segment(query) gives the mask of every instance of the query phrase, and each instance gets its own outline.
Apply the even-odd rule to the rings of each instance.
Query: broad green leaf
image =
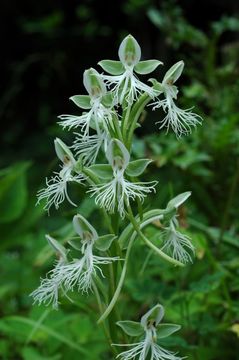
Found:
[[[139,336],[143,334],[144,333],[144,329],[143,328],[139,322],[129,321],[119,321],[118,320],[117,325],[120,326],[125,333],[130,336]]]
[[[60,360],[62,357],[60,353],[57,354],[52,356],[47,357],[42,355],[37,349],[33,347],[27,346],[22,349],[22,352],[23,360]]]
[[[159,324],[157,327],[157,338],[164,338],[169,336],[175,332],[179,330],[180,330],[181,326],[180,325],[172,324],[168,324],[164,323],[166,324]]]
[[[160,61],[156,60],[148,60],[144,61],[140,61],[134,68],[135,72],[142,75],[147,74],[148,74],[154,71],[158,66],[164,64]]]
[[[19,218],[22,214],[26,206],[27,202],[27,191],[26,174],[29,167],[31,163],[20,163],[5,169],[0,170],[0,223],[8,223],[13,221]]]
[[[107,72],[112,75],[119,75],[123,73],[124,72],[124,68],[123,64],[119,61],[107,60],[103,60],[98,63],[106,72]]]
[[[92,165],[88,168],[98,177],[104,179],[111,179],[112,177],[112,167],[108,164],[95,164],[93,165]]]
[[[112,243],[117,237],[113,234],[107,234],[109,235],[100,236],[95,243],[96,248],[101,251],[107,251],[110,247]]]
[[[70,97],[70,101],[71,100],[78,106],[83,109],[90,109],[91,107],[91,100],[89,95],[77,95]]]
[[[37,325],[39,330],[40,330],[50,337],[55,339],[69,347],[70,349],[74,349],[88,358],[87,355],[89,354],[88,350],[74,341],[61,334],[60,330],[55,330],[50,327],[46,325],[41,324],[37,324],[37,321],[21,316],[10,316],[0,320],[0,328],[5,334],[10,334],[14,339],[15,335],[21,335],[22,337],[26,336],[27,330],[29,328],[28,332],[33,327]],[[22,334],[24,330],[25,334]]]
[[[153,160],[147,159],[138,159],[140,160],[131,161],[127,167],[126,172],[127,175],[130,176],[136,177],[140,175],[144,172],[146,168],[152,161]]]

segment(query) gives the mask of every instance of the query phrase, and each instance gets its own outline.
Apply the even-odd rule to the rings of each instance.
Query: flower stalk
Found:
[[[178,210],[192,193],[183,193],[170,200],[165,209],[153,209],[146,211],[145,203],[157,190],[158,181],[141,181],[141,175],[147,177],[146,170],[153,160],[149,159],[135,159],[132,152],[135,130],[146,107],[162,108],[166,116],[158,121],[160,129],[165,128],[167,133],[171,128],[178,138],[191,133],[192,128],[201,123],[201,117],[189,109],[183,110],[176,105],[178,90],[175,83],[182,74],[184,63],[180,60],[167,71],[161,82],[151,77],[146,85],[139,77],[153,72],[162,62],[155,59],[141,61],[141,47],[132,35],[128,35],[121,42],[118,52],[119,60],[103,60],[99,62],[103,73],[91,68],[86,70],[83,75],[83,82],[87,95],[75,95],[70,98],[80,112],[74,115],[64,114],[59,116],[59,124],[63,130],[73,131],[75,137],[69,148],[60,138],[55,140],[55,152],[61,164],[61,170],[46,180],[46,187],[38,192],[38,203],[45,199],[45,208],[47,212],[53,205],[57,211],[65,200],[71,205],[77,207],[72,223],[75,236],[66,244],[62,245],[60,240],[47,235],[47,241],[57,255],[58,260],[45,278],[41,279],[39,287],[31,293],[35,303],[49,305],[58,308],[62,297],[69,298],[69,293],[76,292],[95,295],[100,314],[98,323],[102,324],[107,341],[111,344],[111,351],[116,359],[127,360],[134,359],[145,360],[149,358],[153,360],[181,360],[176,354],[163,348],[158,342],[163,338],[179,330],[180,326],[172,324],[160,324],[164,313],[163,306],[158,304],[148,311],[141,319],[139,323],[129,320],[122,321],[125,315],[120,313],[118,304],[125,281],[132,259],[133,250],[141,239],[145,247],[171,266],[183,267],[188,262],[192,262],[194,248],[189,237],[179,231]],[[86,196],[94,198],[96,204],[103,215],[100,225],[96,214],[90,221],[82,216],[80,202],[71,191],[71,182],[85,188]],[[156,220],[162,225],[157,228],[162,243],[155,244],[142,231]],[[119,346],[129,346],[128,350],[119,353],[118,345],[113,344],[122,338],[118,327],[125,331],[124,341],[128,342],[133,335],[141,338],[138,342],[131,344],[122,344]]]

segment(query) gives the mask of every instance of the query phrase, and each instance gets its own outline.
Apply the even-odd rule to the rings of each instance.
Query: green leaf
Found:
[[[123,73],[125,69],[124,68],[123,64],[119,61],[107,60],[103,60],[98,63],[106,72],[107,72],[112,75],[119,75]]]
[[[144,333],[144,329],[143,328],[139,322],[129,321],[119,321],[118,320],[117,325],[120,326],[125,333],[130,336],[139,336],[143,334]]]
[[[24,162],[26,163],[19,163],[8,168],[0,170],[0,223],[8,223],[13,221],[19,218],[22,214],[25,208],[27,201],[27,195],[26,173],[31,163]]]
[[[112,243],[117,237],[113,234],[106,234],[108,235],[100,236],[95,243],[96,248],[99,250],[104,252],[108,250],[110,247]]]
[[[112,177],[112,167],[108,164],[95,164],[93,165],[92,165],[88,168],[98,177],[104,179],[111,179]]]
[[[70,97],[70,101],[71,100],[78,106],[83,109],[89,109],[91,108],[91,104],[90,102],[91,100],[89,95],[77,95]]]
[[[142,75],[147,74],[148,74],[154,71],[158,66],[164,64],[161,61],[157,60],[148,60],[144,61],[140,61],[134,68],[135,72]]]
[[[163,83],[175,83],[179,77],[180,77],[184,67],[184,63],[183,61],[179,61],[170,68],[166,73],[163,80]]]
[[[82,346],[78,344],[73,340],[63,335],[60,330],[56,330],[46,325],[38,324],[35,320],[20,316],[8,316],[0,321],[0,329],[1,331],[10,335],[14,338],[18,334],[23,337],[25,336],[24,331],[25,333],[29,332],[28,328],[31,329],[37,325],[38,329],[51,338],[55,339],[71,349],[73,349],[82,354],[88,359],[89,351]]]
[[[157,338],[164,338],[169,336],[175,332],[179,330],[180,330],[181,326],[180,325],[172,324],[159,324],[157,327]]]
[[[140,160],[131,161],[127,167],[126,172],[127,175],[130,176],[136,176],[136,177],[142,174],[146,168],[152,161],[153,160],[147,159],[138,159]]]

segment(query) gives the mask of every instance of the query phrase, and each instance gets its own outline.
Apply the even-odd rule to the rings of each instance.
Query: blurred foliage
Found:
[[[1,272],[0,301],[1,309],[0,332],[0,353],[3,360],[111,359],[101,328],[96,323],[98,310],[95,298],[72,294],[71,301],[64,300],[59,311],[33,306],[28,295],[39,283],[39,279],[51,267],[53,256],[46,244],[44,234],[48,232],[65,242],[72,236],[69,223],[74,211],[66,204],[60,212],[55,212],[48,218],[41,207],[35,207],[35,193],[44,181],[44,177],[54,168],[52,147],[52,138],[61,134],[54,121],[56,114],[67,111],[61,103],[73,93],[80,93],[79,85],[82,71],[97,62],[102,56],[99,37],[105,39],[104,57],[110,56],[112,47],[116,48],[117,37],[129,30],[141,34],[142,22],[149,30],[151,46],[146,35],[141,35],[142,48],[160,58],[168,65],[176,59],[183,59],[186,64],[180,106],[187,108],[193,104],[204,119],[203,125],[189,137],[178,140],[171,134],[159,133],[153,124],[162,114],[150,113],[142,120],[147,129],[146,135],[139,128],[134,147],[134,157],[152,157],[154,161],[146,175],[149,180],[156,178],[159,182],[157,195],[150,199],[151,207],[163,207],[172,195],[192,189],[193,195],[187,206],[181,209],[180,223],[185,232],[191,236],[197,249],[195,262],[179,272],[160,261],[139,242],[133,251],[132,262],[119,304],[127,318],[138,320],[147,307],[159,300],[166,308],[167,321],[182,324],[182,331],[176,336],[172,336],[168,345],[176,349],[190,360],[239,360],[239,302],[239,223],[238,219],[239,177],[239,118],[238,105],[239,83],[239,17],[224,15],[212,21],[202,28],[191,23],[176,1],[165,1],[160,4],[149,0],[128,0],[114,5],[123,19],[123,15],[131,21],[113,24],[116,19],[115,13],[111,7],[107,11],[113,15],[110,23],[105,16],[99,17],[97,4],[92,1],[75,3],[74,10],[66,5],[61,8],[53,5],[46,11],[39,11],[39,15],[24,13],[17,17],[18,28],[29,41],[26,56],[16,55],[16,61],[7,66],[8,84],[0,99],[0,111],[6,122],[13,125],[2,134],[2,144],[5,156],[0,159],[4,166],[0,173],[0,210],[1,243],[0,266]],[[84,199],[84,192],[72,188],[73,197],[82,199],[78,210],[96,224],[103,225],[93,200]],[[147,235],[159,242],[157,226],[147,227]]]

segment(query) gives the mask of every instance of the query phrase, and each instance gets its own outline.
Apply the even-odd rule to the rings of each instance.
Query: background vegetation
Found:
[[[39,278],[51,267],[53,256],[46,244],[44,233],[50,233],[65,242],[70,235],[70,222],[73,212],[68,204],[48,217],[40,207],[35,207],[35,194],[55,165],[53,138],[64,135],[56,124],[56,115],[74,110],[67,100],[73,94],[82,93],[82,74],[85,68],[93,66],[103,58],[114,58],[121,38],[130,31],[142,45],[144,58],[159,58],[168,67],[178,60],[185,60],[185,74],[181,79],[181,105],[186,108],[195,105],[195,109],[204,119],[203,125],[189,138],[177,140],[173,134],[159,133],[154,123],[160,113],[147,113],[144,122],[144,132],[139,129],[134,150],[134,156],[152,156],[155,161],[146,177],[160,180],[157,195],[151,199],[152,206],[163,207],[171,196],[191,189],[193,194],[186,208],[181,209],[180,223],[192,238],[197,250],[195,262],[179,272],[149,254],[147,258],[148,266],[145,272],[145,251],[140,243],[134,250],[134,259],[120,301],[123,313],[129,318],[136,319],[157,300],[165,306],[167,321],[182,324],[183,328],[179,335],[171,336],[170,345],[191,360],[239,360],[239,302],[239,232],[238,209],[239,189],[239,113],[238,109],[239,87],[239,19],[235,1],[175,1],[131,0],[115,2],[82,1],[20,2],[15,0],[2,3],[0,27],[1,31],[2,63],[0,109],[2,129],[1,133],[0,180],[0,225],[1,229],[0,258],[1,279],[0,292],[0,358],[6,360],[111,359],[101,328],[96,326],[97,305],[93,297],[72,296],[74,304],[64,300],[59,311],[33,306],[28,295],[39,283]],[[75,189],[74,197],[82,199],[78,210],[96,223],[100,221],[94,202],[84,198],[84,193],[78,194]],[[157,240],[157,230],[149,228],[148,233]],[[64,133],[66,142],[69,134]]]

